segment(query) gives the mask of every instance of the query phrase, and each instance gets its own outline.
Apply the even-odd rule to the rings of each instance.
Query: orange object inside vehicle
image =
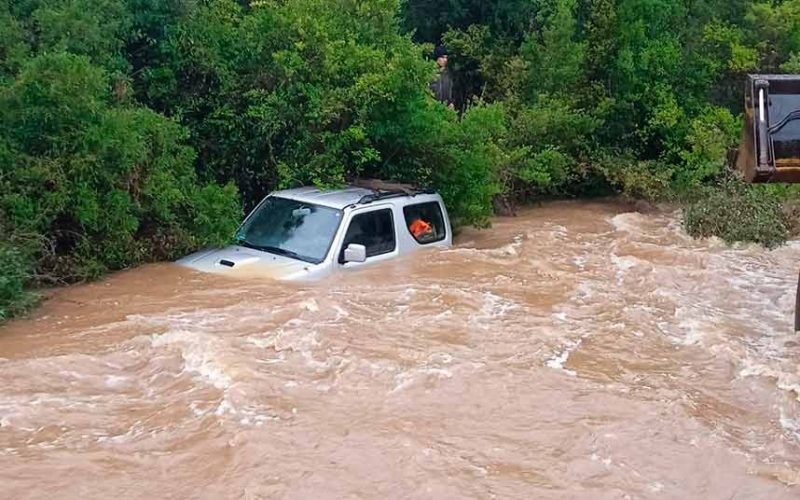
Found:
[[[419,238],[423,235],[432,233],[432,229],[431,225],[421,219],[417,219],[408,227],[415,238]]]

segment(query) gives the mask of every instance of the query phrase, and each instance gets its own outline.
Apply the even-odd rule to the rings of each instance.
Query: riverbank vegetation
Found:
[[[460,224],[485,224],[494,207],[524,203],[541,196],[587,196],[619,192],[652,200],[683,198],[712,189],[725,174],[726,155],[739,138],[743,77],[747,72],[800,71],[800,0],[690,0],[449,0],[49,0],[0,0],[0,318],[19,312],[32,302],[25,288],[80,281],[147,261],[173,258],[196,247],[225,241],[245,211],[272,189],[308,183],[334,187],[358,176],[418,182],[439,189]],[[437,71],[427,54],[441,41],[448,47],[455,84],[456,111],[434,101],[427,87]],[[687,218],[699,234],[716,234],[714,210],[698,206]],[[742,198],[759,205],[762,197],[752,190]]]

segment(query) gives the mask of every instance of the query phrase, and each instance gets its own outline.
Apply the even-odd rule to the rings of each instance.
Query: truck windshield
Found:
[[[331,208],[273,196],[267,198],[246,221],[238,232],[236,237],[238,244],[244,246],[317,264],[323,261],[328,253],[342,217],[342,211]]]

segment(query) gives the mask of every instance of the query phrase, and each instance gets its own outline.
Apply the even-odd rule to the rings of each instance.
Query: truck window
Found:
[[[356,215],[353,217],[348,228],[339,256],[339,262],[344,264],[344,250],[352,243],[365,245],[367,258],[389,253],[395,250],[396,244],[395,232],[392,213],[392,209],[382,209]]]
[[[407,228],[416,241],[421,244],[428,244],[444,240],[446,236],[446,228],[441,208],[438,202],[429,202],[419,204],[404,206],[403,211]]]

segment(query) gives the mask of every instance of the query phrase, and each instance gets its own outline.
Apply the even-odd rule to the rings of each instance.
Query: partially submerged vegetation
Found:
[[[769,248],[774,248],[784,243],[789,238],[791,226],[788,213],[784,212],[784,197],[769,186],[750,186],[736,179],[725,180],[720,186],[701,189],[696,199],[688,205],[684,212],[684,226],[690,235],[700,238],[714,236],[719,237],[728,243],[743,242],[755,242]]]
[[[679,2],[656,0],[455,0],[448,2],[381,0],[0,0],[0,263],[0,318],[18,313],[33,302],[26,288],[82,281],[112,270],[176,256],[195,247],[224,241],[245,211],[272,189],[308,183],[334,187],[360,175],[430,184],[442,193],[457,223],[485,225],[495,206],[508,206],[541,198],[615,193],[654,200],[683,199],[720,181],[727,151],[739,138],[742,77],[748,71],[800,71],[800,1],[730,0]],[[757,225],[776,211],[774,199],[748,187],[731,192],[725,186],[687,211],[687,227],[693,234],[752,239],[772,246],[786,236],[780,229],[735,229],[726,204],[737,201]],[[428,54],[442,40],[448,45],[456,83],[456,111],[434,101],[427,86],[436,73]]]

